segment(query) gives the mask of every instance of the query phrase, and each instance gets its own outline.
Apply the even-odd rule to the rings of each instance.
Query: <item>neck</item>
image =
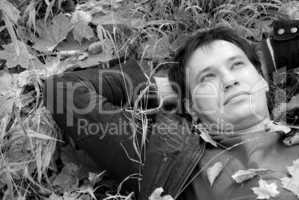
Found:
[[[277,134],[273,134],[273,124],[271,120],[269,118],[265,118],[257,123],[251,125],[250,127],[242,129],[224,131],[214,130],[210,131],[211,135],[214,140],[218,141],[225,146],[228,147],[239,144],[244,147],[247,153],[247,155],[249,155],[254,151],[258,149],[265,148],[277,142],[279,135]]]
[[[279,134],[275,134],[275,132],[267,130],[270,125],[272,122],[269,120],[265,120],[255,126],[250,128],[243,131],[238,131],[240,132],[236,134],[239,134],[242,142],[244,142],[244,144],[243,145],[247,153],[247,155],[252,155],[259,152],[260,153],[265,152],[268,147],[274,147],[277,142],[279,138]]]

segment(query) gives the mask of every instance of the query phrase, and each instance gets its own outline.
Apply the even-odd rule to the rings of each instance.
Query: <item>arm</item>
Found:
[[[125,86],[125,82],[121,73],[107,71],[103,74],[104,70],[92,69],[65,73],[64,74],[52,77],[46,80],[44,93],[45,105],[52,113],[55,120],[63,132],[65,137],[70,137],[78,147],[86,151],[102,169],[106,169],[116,178],[121,180],[133,173],[138,173],[140,164],[131,160],[139,160],[133,145],[132,135],[136,133],[132,124],[135,120],[130,113],[126,112],[125,109],[131,106],[131,102],[134,102],[134,93],[126,93]],[[122,66],[123,70],[128,76],[127,82],[134,88],[145,84],[147,80],[141,69],[136,62],[131,61]]]

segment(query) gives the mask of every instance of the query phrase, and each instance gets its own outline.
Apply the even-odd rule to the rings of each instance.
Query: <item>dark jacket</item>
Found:
[[[281,200],[295,200],[296,196],[291,192],[283,188],[281,181],[281,177],[287,177],[287,174],[281,174],[281,172],[269,170],[269,171],[262,173],[241,183],[237,183],[232,177],[238,170],[260,169],[259,164],[251,159],[252,153],[257,152],[264,147],[258,146],[254,147],[249,155],[241,142],[245,142],[237,135],[231,136],[220,136],[221,140],[216,140],[218,144],[218,147],[207,146],[204,155],[200,161],[199,165],[198,174],[190,186],[185,190],[181,196],[185,200],[245,200],[253,200],[257,199],[257,195],[253,192],[252,188],[259,186],[259,180],[261,179],[266,180],[268,184],[272,183],[276,183],[279,194],[272,199]],[[282,158],[282,157],[296,160],[298,155],[299,146],[295,145],[290,147],[282,144],[283,138],[285,137],[280,137],[277,143],[271,144],[271,149],[276,148],[280,154],[279,157]],[[213,183],[211,184],[208,177],[208,169],[217,163],[221,163],[223,167],[215,178]],[[265,141],[269,140],[272,136],[281,133],[266,133],[262,132],[258,134],[252,132],[249,138],[252,139],[256,138],[256,140]],[[270,155],[271,150],[267,151],[267,156]],[[278,157],[275,162],[281,162]],[[284,166],[286,171],[288,165]]]
[[[88,69],[73,71],[54,76],[46,80],[44,90],[45,105],[52,113],[55,120],[62,130],[65,138],[71,138],[80,149],[85,150],[98,165],[100,169],[105,169],[116,179],[120,181],[133,174],[140,174],[142,179],[131,179],[124,184],[125,189],[134,191],[139,195],[139,199],[147,199],[156,187],[163,187],[166,193],[174,197],[178,197],[187,181],[203,154],[204,146],[198,135],[192,133],[189,122],[174,114],[159,113],[147,117],[151,120],[146,131],[141,128],[145,125],[141,119],[128,110],[132,109],[137,98],[136,94],[146,87],[148,80],[135,60],[129,60],[125,64],[116,66],[109,70],[104,70],[99,66]],[[147,103],[147,108],[152,108],[158,105],[154,94],[153,95]],[[147,134],[144,152],[140,147],[142,139],[141,135],[146,133]],[[116,73],[123,71],[127,80],[122,73]],[[136,146],[133,141],[137,141]]]

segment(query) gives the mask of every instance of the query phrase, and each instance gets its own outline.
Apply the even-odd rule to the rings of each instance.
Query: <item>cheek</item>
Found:
[[[261,76],[253,67],[251,68],[246,68],[240,71],[239,72],[237,75],[238,78],[249,91],[253,91],[256,90],[262,86],[264,86],[263,78]]]
[[[199,84],[191,91],[192,97],[193,105],[202,110],[202,109],[206,109],[211,107],[215,108],[218,105],[220,94],[219,86],[220,85],[215,82],[210,82],[203,84]]]

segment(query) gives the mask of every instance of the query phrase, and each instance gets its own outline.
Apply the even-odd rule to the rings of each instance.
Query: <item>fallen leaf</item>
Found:
[[[55,179],[53,182],[53,185],[60,186],[65,191],[70,191],[73,189],[77,188],[79,183],[78,174],[79,167],[73,163],[67,163],[64,167],[60,173]]]
[[[74,62],[82,68],[84,68],[100,64],[101,63],[105,63],[117,57],[114,56],[114,48],[113,43],[109,40],[105,40],[100,42],[99,43],[100,46],[101,44],[103,51],[101,51],[97,54],[89,55],[86,59],[82,60],[77,60]]]
[[[212,166],[207,169],[207,173],[208,179],[210,183],[210,186],[212,186],[214,182],[219,175],[223,169],[223,164],[220,162],[215,163],[213,166]]]
[[[205,142],[209,143],[215,147],[217,147],[217,145],[216,141],[214,141],[206,129],[200,124],[196,125],[195,124],[195,128],[199,131],[200,131],[200,136]]]
[[[296,159],[298,160],[293,161],[293,165],[288,167],[287,168],[289,175],[291,175],[291,177],[285,177],[281,179],[282,187],[290,191],[296,195],[299,199],[299,159]]]
[[[165,195],[161,196],[164,190],[162,187],[158,187],[160,188],[156,188],[151,195],[150,194],[149,200],[174,200],[172,196],[168,195]]]
[[[138,29],[144,26],[146,22],[144,21],[146,20],[135,18],[129,18],[122,16],[118,13],[114,12],[110,12],[110,13],[106,15],[96,16],[92,19],[92,23],[96,25],[107,25],[111,24],[116,25],[125,25],[131,28],[135,28]]]
[[[89,45],[88,50],[89,53],[93,55],[96,54],[101,53],[103,51],[102,42],[98,41],[99,42],[95,42]]]
[[[81,22],[74,25],[73,33],[74,39],[80,43],[81,43],[84,38],[87,38],[85,39],[89,40],[95,36],[93,31],[91,27],[86,23]]]
[[[88,12],[86,12],[81,10],[77,10],[73,13],[72,17],[71,22],[74,24],[82,22],[87,23],[91,22],[92,18],[91,14]]]
[[[0,9],[13,23],[17,24],[17,20],[19,19],[20,15],[20,11],[12,4],[8,1],[6,0],[1,0],[0,3]]]
[[[270,122],[272,123],[267,124],[266,131],[269,132],[278,132],[289,133],[291,130],[291,128],[285,125],[275,122]]]
[[[92,41],[84,40],[80,43],[74,39],[73,34],[68,34],[67,38],[61,42],[56,46],[56,49],[59,51],[66,51],[73,50],[82,51],[86,51],[91,43],[93,43]]]
[[[4,50],[1,50],[0,53],[0,59],[4,59],[7,61],[6,64],[8,68],[11,68],[17,66],[15,65],[20,65],[24,68],[28,68],[30,61],[33,57],[28,51],[26,44],[25,44],[22,42],[17,40],[17,41],[15,44],[11,43],[7,45],[3,45]]]
[[[94,33],[91,27],[88,25],[92,18],[90,13],[78,10],[76,10],[73,14],[71,21],[74,26],[73,31],[73,33],[74,39],[80,43],[81,43],[84,38],[88,39],[88,40],[94,37]]]
[[[72,28],[72,24],[71,24],[69,19],[63,14],[59,14],[53,18],[51,23],[47,24],[46,24],[41,21],[38,22],[37,31],[39,35],[39,38],[37,38],[33,47],[37,50],[44,52],[48,52],[53,51],[56,46],[63,40],[64,40]]]
[[[268,183],[262,179],[260,179],[258,183],[259,183],[259,187],[254,187],[252,188],[253,192],[257,195],[257,199],[270,199],[272,197],[276,197],[279,193],[278,189],[277,191],[277,187],[276,183]]]
[[[232,176],[232,177],[237,183],[241,183],[250,179],[258,175],[264,174],[270,171],[271,170],[265,169],[249,169],[247,170],[239,170],[235,173]]]
[[[88,179],[93,187],[94,186],[95,186],[96,183],[101,181],[103,178],[104,173],[105,175],[105,171],[100,172],[102,173],[96,174],[91,172],[90,171],[88,175]]]

